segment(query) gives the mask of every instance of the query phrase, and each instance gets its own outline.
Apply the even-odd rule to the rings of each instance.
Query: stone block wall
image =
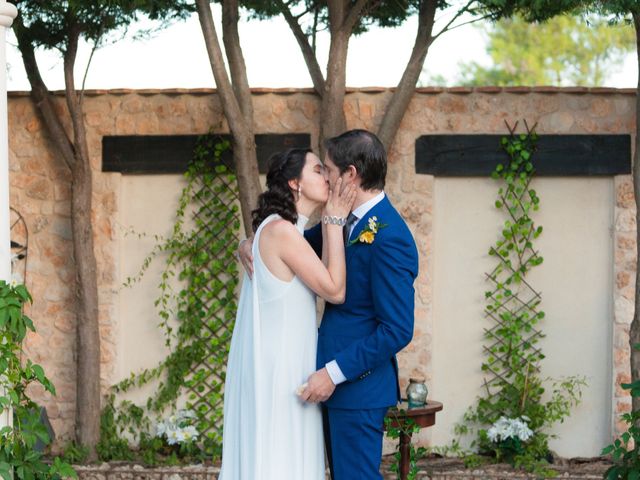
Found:
[[[414,146],[416,138],[427,133],[472,133],[505,134],[504,122],[525,119],[541,133],[614,133],[635,134],[635,90],[564,88],[485,88],[417,88],[389,155],[387,192],[415,235],[420,257],[420,273],[416,285],[416,320],[414,342],[399,356],[403,390],[410,376],[432,377],[430,362],[433,337],[430,262],[432,258],[432,214],[433,177],[415,174]],[[46,406],[60,444],[73,437],[75,406],[75,293],[70,211],[70,175],[50,143],[42,123],[27,93],[9,93],[9,131],[11,203],[25,218],[30,233],[26,282],[35,300],[29,312],[39,332],[27,338],[25,353],[43,366],[58,389],[56,400],[35,388],[34,397]],[[100,305],[101,375],[103,389],[113,383],[118,324],[119,264],[116,217],[122,206],[119,196],[120,174],[101,172],[102,136],[123,135],[201,134],[210,130],[229,131],[215,90],[194,90],[86,91],[85,106],[89,148],[94,176],[93,211]],[[628,329],[632,318],[635,283],[635,211],[631,176],[616,177],[614,284],[613,369],[614,392],[611,420],[630,407],[630,398],[615,385],[629,379]],[[253,89],[256,133],[312,133],[312,146],[318,143],[319,98],[309,89]],[[389,89],[349,89],[345,109],[348,127],[375,130],[391,95]],[[61,112],[65,110],[63,94],[57,94],[56,105]]]

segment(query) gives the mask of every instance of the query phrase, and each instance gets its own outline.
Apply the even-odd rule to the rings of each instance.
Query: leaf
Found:
[[[0,462],[0,476],[1,476],[3,480],[13,480],[11,472],[12,472],[11,466],[8,463],[4,462]]]

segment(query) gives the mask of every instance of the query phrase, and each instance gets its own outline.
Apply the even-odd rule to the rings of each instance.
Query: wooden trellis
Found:
[[[499,190],[499,198],[495,205],[507,213],[508,218],[505,222],[501,237],[488,253],[498,260],[495,268],[486,276],[492,287],[485,294],[486,298],[485,317],[493,321],[493,326],[484,329],[486,343],[483,347],[486,359],[482,368],[486,376],[484,381],[488,401],[506,388],[515,387],[517,377],[526,379],[539,373],[539,361],[545,357],[537,344],[544,336],[536,324],[545,316],[538,308],[541,302],[541,294],[524,278],[530,268],[541,263],[542,259],[532,242],[543,230],[536,226],[529,215],[532,210],[537,210],[539,201],[535,192],[530,186],[533,170],[529,155],[535,149],[536,134],[527,127],[527,135],[515,135],[516,124],[513,128],[509,127],[511,139],[502,142],[509,155],[509,161],[498,167],[493,178],[503,178],[505,186]]]
[[[235,256],[240,225],[240,214],[236,179],[231,167],[221,155],[217,155],[214,162],[209,158],[199,164],[192,199],[194,229],[192,237],[194,249],[191,253],[192,268],[188,275],[190,301],[194,304],[188,308],[187,314],[199,316],[199,330],[192,333],[193,342],[192,347],[200,350],[186,383],[189,393],[190,406],[199,414],[198,429],[208,445],[219,449],[222,437],[223,389],[225,378],[225,369],[237,307],[238,266]],[[218,144],[213,143],[209,145],[218,148]]]

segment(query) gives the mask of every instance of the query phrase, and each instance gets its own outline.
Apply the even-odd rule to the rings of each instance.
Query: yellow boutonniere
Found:
[[[372,244],[379,229],[386,227],[388,225],[378,222],[377,216],[369,217],[367,224],[358,235],[355,239],[350,242],[350,245],[359,242],[361,243]]]

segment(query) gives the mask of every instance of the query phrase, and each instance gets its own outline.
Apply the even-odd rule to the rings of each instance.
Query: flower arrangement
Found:
[[[529,417],[524,416],[513,418],[502,416],[486,431],[486,438],[495,445],[494,452],[499,460],[512,461],[516,456],[525,454],[525,447],[523,443],[528,441],[533,437],[534,433],[528,426]]]
[[[189,443],[197,440],[199,433],[193,424],[197,418],[196,413],[192,410],[180,410],[165,420],[159,421],[156,425],[156,436],[165,439],[168,445],[176,445]]]
[[[351,245],[358,242],[362,243],[371,244],[375,241],[375,235],[378,233],[379,229],[386,227],[387,225],[379,222],[376,216],[371,216],[368,220],[367,224],[358,235],[355,239],[350,242],[350,246]]]
[[[517,418],[508,418],[503,416],[491,426],[487,432],[487,436],[492,442],[497,443],[510,439],[518,439],[521,441],[528,441],[533,435],[533,431],[528,426],[527,421],[529,421],[528,417],[524,416]]]

